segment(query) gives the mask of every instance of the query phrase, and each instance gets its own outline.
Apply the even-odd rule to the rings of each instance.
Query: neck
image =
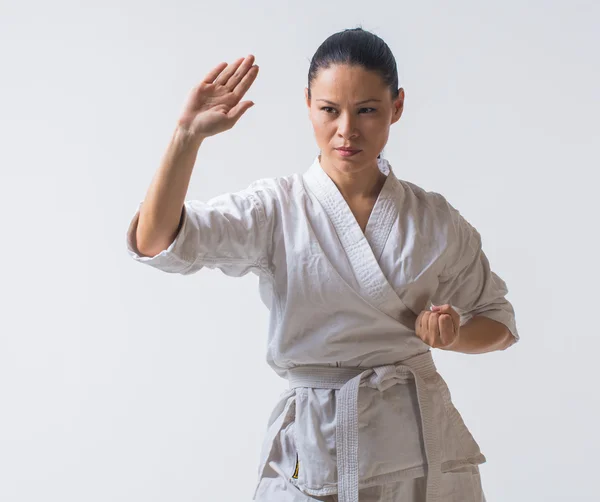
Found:
[[[381,172],[376,161],[352,172],[346,172],[342,169],[336,168],[330,160],[322,155],[319,155],[319,160],[322,167],[337,187],[340,192],[346,200],[360,198],[364,198],[377,197],[386,179],[386,175]]]

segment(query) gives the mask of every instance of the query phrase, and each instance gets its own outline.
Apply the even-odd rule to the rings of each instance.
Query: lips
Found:
[[[347,148],[336,148],[337,150],[349,152],[356,152],[360,151],[359,149]]]

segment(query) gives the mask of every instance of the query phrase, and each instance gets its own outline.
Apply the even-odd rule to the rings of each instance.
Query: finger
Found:
[[[460,317],[459,315],[454,309],[451,305],[446,305],[444,306],[444,310],[440,312],[440,314],[445,316],[449,316],[452,321],[454,330],[457,331],[457,327],[460,323]]]
[[[241,99],[245,94],[248,90],[256,78],[259,70],[258,66],[254,64],[246,74],[241,81],[236,87],[233,92],[236,98],[237,99]]]
[[[234,65],[233,64],[231,68],[227,68],[227,72],[224,76],[224,80],[220,83],[226,87],[229,91],[233,91],[235,87],[253,64],[254,62],[254,55],[250,55],[245,58],[236,61]]]
[[[439,314],[435,313],[431,313],[429,320],[428,328],[430,333],[431,333],[431,337],[435,345],[439,345],[440,341],[439,317]]]
[[[228,63],[224,62],[218,65],[214,68],[204,77],[203,82],[209,84],[213,83],[215,79],[227,65],[227,64]]]
[[[427,332],[424,328],[423,330],[424,323],[423,319],[424,319],[426,315],[426,311],[422,311],[415,322],[415,326],[416,326],[415,330],[418,337],[424,342],[428,344],[427,337]]]
[[[233,126],[237,122],[246,111],[255,104],[251,101],[245,101],[239,103],[231,109],[227,115],[229,119],[233,120]]]
[[[441,315],[442,314],[449,315],[453,321],[455,331],[457,331],[457,327],[460,323],[460,317],[458,313],[454,309],[451,304],[446,304],[438,306],[436,312]]]
[[[422,311],[418,318],[416,322],[416,332],[419,337],[426,343],[428,343],[427,337],[428,333],[426,328],[427,324],[427,320],[428,312]]]
[[[238,85],[256,65],[253,65],[254,61],[254,56],[250,56],[245,59],[241,65],[236,71],[226,84],[226,88],[233,92],[235,92]]]
[[[215,85],[225,85],[228,81],[231,76],[237,69],[244,60],[246,58],[239,58],[232,63],[227,65],[227,66],[219,75],[214,82]]]
[[[456,335],[454,328],[454,323],[450,315],[441,315],[439,322],[440,326],[440,336],[441,342],[444,346],[450,344],[454,339]]]

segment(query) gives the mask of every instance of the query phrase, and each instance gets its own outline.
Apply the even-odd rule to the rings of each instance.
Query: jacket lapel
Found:
[[[379,169],[388,176],[374,206],[364,234],[342,195],[335,184],[323,169],[317,156],[311,167],[304,175],[305,184],[309,190],[317,199],[335,228],[339,245],[349,262],[355,278],[344,278],[348,284],[358,284],[357,292],[370,305],[393,318],[409,322],[413,319],[404,319],[411,311],[405,306],[392,287],[381,269],[378,261],[381,256],[385,243],[398,216],[397,205],[397,198],[402,196],[400,184],[386,159],[378,159]]]

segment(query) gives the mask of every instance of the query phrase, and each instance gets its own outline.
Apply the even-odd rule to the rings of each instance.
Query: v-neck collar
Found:
[[[364,233],[347,202],[333,181],[322,167],[318,155],[304,176],[312,192],[319,198],[336,229],[344,247],[366,239],[376,256],[377,260],[379,260],[393,223],[397,215],[397,198],[401,195],[399,190],[400,184],[397,179],[388,160],[381,157],[377,159],[378,169],[387,176],[372,209]]]
[[[342,248],[348,258],[360,289],[359,294],[374,307],[400,321],[407,309],[386,278],[379,264],[379,259],[394,223],[398,215],[398,199],[403,196],[401,185],[395,176],[388,161],[382,158],[378,158],[378,167],[387,177],[373,208],[364,233],[346,201],[333,181],[323,169],[317,156],[311,166],[304,174],[305,185],[320,203],[333,225]]]

